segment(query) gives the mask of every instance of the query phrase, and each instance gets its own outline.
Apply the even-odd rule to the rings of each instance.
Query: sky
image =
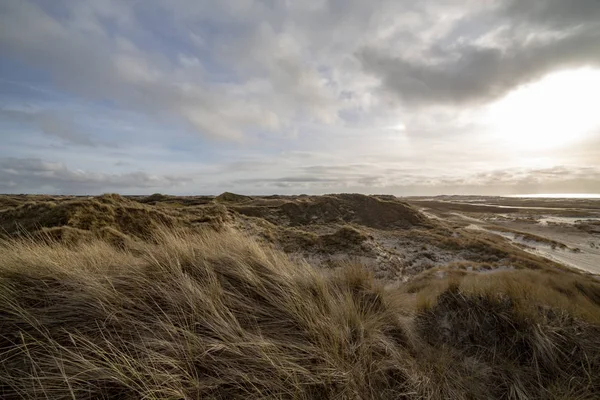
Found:
[[[341,192],[383,193],[396,195],[558,193],[600,193],[600,0],[300,0],[1,0],[0,13],[0,193],[97,194],[112,192],[127,194],[216,194],[226,191],[248,194],[315,194]]]

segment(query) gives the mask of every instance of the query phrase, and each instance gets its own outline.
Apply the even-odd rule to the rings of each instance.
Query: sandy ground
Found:
[[[539,255],[567,266],[577,268],[595,274],[600,274],[600,199],[579,200],[575,204],[572,199],[564,199],[565,207],[561,207],[560,199],[550,199],[546,202],[542,199],[535,199],[535,206],[531,206],[532,199],[518,199],[488,198],[484,197],[464,199],[459,197],[438,199],[433,198],[410,200],[430,217],[462,223],[465,229],[474,230],[482,230],[505,237],[526,251]],[[535,235],[564,245],[564,248],[546,242],[524,237],[520,233]],[[510,213],[502,212],[510,209]],[[486,208],[493,211],[485,212]]]

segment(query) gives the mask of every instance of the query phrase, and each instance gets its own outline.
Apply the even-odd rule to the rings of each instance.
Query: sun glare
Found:
[[[539,81],[521,87],[490,106],[485,121],[498,138],[518,148],[529,150],[555,148],[581,138],[600,127],[600,70],[581,69],[557,72],[546,76]]]

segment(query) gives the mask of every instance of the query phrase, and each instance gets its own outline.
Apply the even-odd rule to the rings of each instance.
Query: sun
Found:
[[[579,139],[600,128],[600,70],[588,69],[567,70],[550,74],[536,82],[520,87],[488,107],[484,122],[498,139],[518,148],[528,150],[556,148]]]

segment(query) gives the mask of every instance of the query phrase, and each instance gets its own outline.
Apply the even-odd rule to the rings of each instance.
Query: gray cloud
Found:
[[[294,193],[307,190],[313,193],[322,193],[340,191],[356,191],[378,193],[390,193],[398,195],[455,194],[512,194],[538,192],[542,193],[563,192],[600,192],[600,167],[558,166],[548,168],[514,168],[494,170],[466,175],[451,175],[447,176],[420,174],[399,168],[379,170],[375,167],[363,168],[362,173],[357,173],[351,164],[345,171],[343,166],[339,165],[329,171],[311,175],[301,174],[295,175],[291,174],[274,178],[249,178],[236,180],[231,183],[232,187],[244,188],[251,184],[252,190],[259,189],[256,193],[267,193],[284,189]],[[307,166],[308,170],[319,171],[324,166]]]
[[[287,187],[296,184],[329,184],[337,182],[339,181],[334,178],[326,178],[317,176],[304,175],[300,176],[289,176],[277,178],[247,178],[235,180],[233,183],[237,185],[254,184],[258,184],[262,187],[267,187],[272,185],[277,186],[282,186]]]
[[[301,171],[273,177],[251,176],[215,184],[216,191],[205,194],[232,189],[251,194],[288,193],[320,193],[353,191],[402,195],[455,194],[498,194],[570,192],[600,192],[600,167],[557,166],[549,168],[518,168],[500,169],[466,175],[459,174],[442,176],[436,174],[416,173],[396,167],[393,174],[390,168],[379,169],[375,166],[364,168],[358,173],[352,164],[345,171],[343,165],[337,165],[328,173],[305,174]],[[0,192],[7,193],[95,194],[114,191],[126,193],[144,194],[158,191],[194,194],[196,188],[202,187],[191,174],[187,176],[153,175],[141,172],[131,172],[119,174],[97,173],[70,169],[61,162],[50,162],[39,159],[0,158]],[[325,166],[306,166],[307,170],[318,171]]]
[[[492,123],[477,117],[489,101],[557,69],[600,65],[600,3],[596,0],[434,0],[423,2],[404,0],[323,0],[287,2],[256,0],[188,0],[129,2],[114,0],[51,1],[11,0],[0,2],[0,52],[10,65],[24,66],[23,74],[7,69],[10,80],[21,80],[21,75],[37,77],[24,99],[0,94],[4,109],[0,117],[62,141],[61,147],[21,135],[24,129],[6,133],[0,156],[47,158],[50,151],[59,164],[12,160],[1,166],[0,182],[3,190],[79,192],[116,190],[131,191],[185,191],[192,186],[216,192],[231,184],[226,190],[271,192],[318,191],[436,192],[455,189],[509,191],[516,184],[553,185],[557,182],[586,182],[588,192],[597,186],[577,167],[562,167],[551,170],[506,169],[538,160],[598,166],[598,131],[585,138],[574,138],[573,148],[543,149],[514,146],[518,138],[494,137]],[[185,135],[191,131],[204,136],[235,141],[217,143]],[[120,140],[120,151],[113,151],[103,140]],[[69,169],[66,165],[91,166],[86,172]],[[154,173],[120,173],[137,167]],[[129,167],[117,160],[136,159]],[[173,178],[156,171],[174,171]]]
[[[600,5],[597,0],[573,0],[569,1],[557,0],[545,0],[541,1],[531,0],[511,0],[503,3],[500,9],[507,18],[529,24],[535,24],[542,27],[556,28],[560,29],[590,24],[597,25],[600,18]]]
[[[9,193],[48,193],[71,194],[94,194],[112,191],[126,191],[133,194],[137,191],[148,192],[159,188],[168,190],[192,182],[189,178],[177,176],[160,176],[152,175],[142,172],[132,172],[120,174],[109,174],[72,170],[62,163],[58,162],[50,162],[38,159],[0,158],[0,192]]]
[[[173,119],[207,136],[220,138],[239,139],[256,130],[281,131],[309,121],[333,124],[342,116],[352,115],[357,119],[393,111],[374,89],[370,74],[379,79],[384,93],[391,93],[408,103],[461,103],[486,101],[554,69],[600,64],[600,39],[598,2],[594,0],[576,0],[566,3],[560,0],[493,1],[479,2],[434,1],[425,3],[385,0],[340,2],[333,0],[302,4],[228,0],[223,2],[179,0],[164,4],[150,0],[141,7],[110,0],[102,2],[82,1],[78,6],[70,5],[66,18],[55,19],[27,0],[3,3],[0,15],[0,49],[4,55],[44,69],[62,88],[95,100],[109,100],[152,116]],[[168,46],[146,15],[149,8],[157,9],[175,31],[182,52],[170,57],[162,50],[146,46],[149,41]],[[223,32],[208,34],[204,26],[219,26]]]
[[[30,125],[47,135],[58,138],[68,143],[78,145],[95,147],[100,144],[94,142],[90,136],[82,132],[82,128],[71,118],[56,112],[42,111],[27,112],[18,110],[0,109],[0,117],[4,120],[16,122],[21,124]]]
[[[262,188],[310,188],[314,190],[327,191],[343,190],[350,187],[366,189],[377,188],[384,188],[394,185],[406,185],[422,183],[427,177],[423,175],[418,175],[399,168],[392,169],[380,167],[376,165],[360,164],[351,164],[347,165],[333,165],[329,166],[319,165],[307,166],[295,169],[284,176],[267,178],[268,177],[257,177],[238,179],[231,183],[235,186],[253,185]]]
[[[600,66],[600,17],[600,2],[593,0],[579,0],[567,2],[558,0],[544,1],[529,0],[500,3],[505,7],[494,7],[486,14],[476,14],[468,17],[490,24],[483,31],[467,18],[443,42],[433,44],[422,52],[419,57],[409,57],[389,52],[384,46],[365,47],[358,54],[365,70],[380,79],[383,90],[396,96],[408,104],[455,104],[484,102],[502,95],[519,85],[536,79],[554,70],[587,66]],[[473,24],[471,33],[467,28]]]
[[[313,165],[300,168],[307,173],[311,173],[325,175],[335,174],[340,172],[344,173],[353,172],[360,172],[371,168],[374,166],[371,164],[350,164],[346,165]]]
[[[518,193],[533,193],[538,192],[545,193],[560,192],[558,193],[578,192],[583,193],[600,191],[600,168],[596,167],[566,166],[555,166],[548,168],[513,168],[483,172],[464,177],[454,177],[433,179],[432,184],[440,188],[458,188],[465,187],[476,188],[480,191],[488,191],[492,193],[499,188],[503,188],[505,194]]]

